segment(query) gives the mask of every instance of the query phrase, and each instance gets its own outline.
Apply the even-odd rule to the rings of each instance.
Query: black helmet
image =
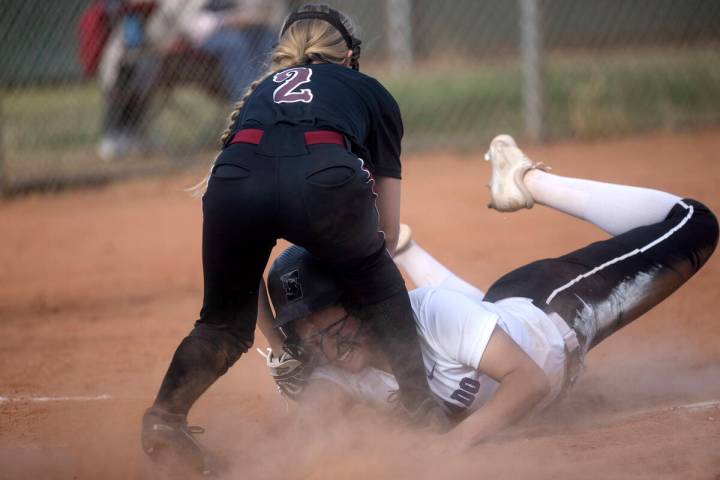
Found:
[[[332,272],[318,259],[301,247],[293,245],[286,249],[273,263],[268,275],[268,285],[269,295],[275,310],[276,316],[274,326],[281,327],[293,321],[301,318],[321,309],[339,303],[341,296],[341,290]]]

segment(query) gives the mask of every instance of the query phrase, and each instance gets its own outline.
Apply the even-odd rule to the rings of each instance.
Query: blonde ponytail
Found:
[[[223,132],[220,139],[222,146],[226,143],[245,103],[259,84],[269,76],[276,72],[292,66],[314,63],[343,63],[347,56],[348,47],[339,31],[329,23],[320,19],[304,19],[292,23],[285,31],[271,55],[270,67],[256,80],[249,85],[243,96],[235,105],[228,119],[227,127]],[[210,175],[215,164],[215,159],[211,165],[209,174],[196,185],[188,189],[195,196],[202,196],[206,191]],[[300,8],[299,12],[329,12],[330,6],[323,4],[309,4]],[[340,13],[343,24],[350,34],[354,34],[355,26],[346,14]]]

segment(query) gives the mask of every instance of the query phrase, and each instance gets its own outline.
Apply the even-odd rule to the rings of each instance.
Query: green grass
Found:
[[[21,90],[0,91],[0,98],[2,102],[3,143],[7,154],[18,154],[39,149],[54,148],[64,149],[91,144],[96,140],[100,129],[101,113],[101,98],[99,90],[93,85],[82,84],[66,86],[59,88],[32,88]]]
[[[545,129],[548,136],[555,138],[571,137],[592,138],[658,129],[674,130],[720,123],[720,50],[660,51],[597,55],[553,55],[545,62]],[[489,64],[391,78],[385,82],[401,106],[410,145],[422,145],[484,142],[500,131],[523,132],[522,78],[518,64]]]
[[[94,146],[99,137],[102,118],[102,97],[95,83],[86,83],[52,88],[37,88],[0,92],[3,103],[2,110],[6,155],[32,153],[39,151],[73,149]],[[155,105],[150,109],[152,119],[148,135],[153,143],[167,146],[178,152],[195,148],[218,137],[224,125],[225,108],[199,91],[188,88],[182,88],[173,92],[167,101],[162,102],[162,107]]]
[[[549,132],[555,136],[598,137],[651,130],[675,130],[720,123],[720,53],[716,49],[689,52],[674,52],[670,51],[618,56],[580,61],[564,58],[553,59],[549,64],[547,81],[548,117]]]
[[[408,136],[472,132],[489,127],[488,123],[493,116],[497,119],[517,117],[521,107],[521,98],[518,86],[519,75],[515,68],[496,68],[473,71],[435,72],[413,77],[394,79],[386,82],[389,89],[395,96],[401,108]]]
[[[720,123],[720,49],[666,50],[595,54],[552,54],[545,63],[545,93],[546,131],[552,138],[573,137],[591,138],[658,129],[674,130]],[[507,61],[445,68],[434,66],[387,78],[382,72],[380,76],[401,105],[406,129],[406,147],[415,148],[482,145],[499,131],[509,131],[521,135],[523,131],[522,78],[518,63]],[[99,134],[101,118],[101,98],[95,82],[59,87],[1,91],[3,144],[6,161],[22,163],[22,159],[94,148]],[[154,141],[174,153],[214,147],[228,110],[196,90],[182,89],[172,95],[172,101],[157,112],[150,131]]]

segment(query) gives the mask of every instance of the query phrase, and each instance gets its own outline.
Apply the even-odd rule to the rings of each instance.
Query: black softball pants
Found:
[[[259,283],[276,239],[283,238],[306,249],[332,267],[350,296],[350,301],[365,308],[377,336],[389,358],[399,383],[403,404],[412,411],[430,397],[410,304],[402,276],[385,248],[384,235],[380,233],[372,178],[359,158],[340,145],[325,144],[306,146],[300,130],[284,129],[279,136],[276,131],[266,131],[260,145],[238,143],[225,148],[215,163],[203,201],[203,240],[204,302],[195,327],[176,350],[155,404],[174,413],[187,413],[193,402],[252,345],[256,323]]]
[[[530,297],[536,306],[549,313],[554,312],[561,316],[577,334],[583,354],[613,333],[631,322],[666,298],[696,273],[712,254],[718,242],[718,223],[712,212],[698,201],[683,200],[673,207],[664,221],[634,229],[606,240],[597,242],[558,258],[537,261],[510,272],[492,285],[485,296],[486,301],[494,302],[509,297]]]

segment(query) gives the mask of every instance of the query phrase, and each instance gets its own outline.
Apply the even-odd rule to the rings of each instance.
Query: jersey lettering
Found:
[[[469,408],[472,404],[474,400],[475,396],[461,389],[457,389],[452,393],[450,398],[457,401],[462,404],[466,407]]]
[[[294,103],[298,102],[309,103],[313,100],[313,94],[310,88],[297,89],[302,85],[310,82],[312,70],[305,67],[298,67],[289,69],[278,73],[273,76],[273,81],[282,84],[274,90],[273,99],[275,103]]]
[[[459,402],[467,408],[471,406],[475,399],[475,395],[480,391],[480,383],[473,379],[465,376],[459,383],[460,388],[456,390],[451,394],[450,398]]]
[[[478,393],[480,388],[480,383],[475,380],[468,377],[464,377],[459,384],[460,388],[474,395]]]

